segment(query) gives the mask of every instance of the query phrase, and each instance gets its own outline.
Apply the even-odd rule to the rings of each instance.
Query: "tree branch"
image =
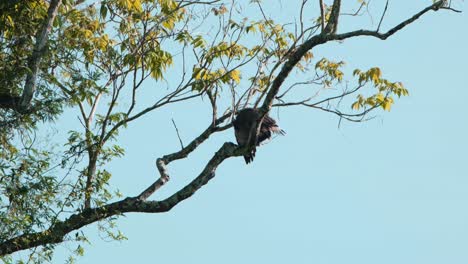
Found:
[[[331,12],[330,17],[325,28],[322,33],[325,34],[335,34],[337,30],[340,13],[341,5],[341,0],[334,0]]]
[[[342,40],[353,37],[360,36],[372,36],[384,40],[391,36],[397,32],[418,19],[423,15],[431,10],[435,11],[440,10],[444,3],[444,2],[443,0],[435,3],[425,8],[410,18],[402,22],[396,26],[392,28],[385,33],[381,33],[377,31],[365,30],[358,30],[346,33],[334,35],[331,40]]]
[[[383,13],[381,17],[376,31],[379,31],[384,18],[387,10],[389,1],[387,0],[386,3]]]
[[[425,8],[410,18],[402,22],[385,33],[380,33],[376,31],[364,30],[358,30],[341,34],[320,34],[312,37],[296,48],[288,57],[281,70],[274,80],[268,92],[261,108],[262,113],[267,113],[271,108],[274,99],[278,93],[281,86],[294,67],[308,51],[317,46],[330,41],[338,40],[342,40],[353,37],[362,36],[372,36],[384,40],[391,36],[406,26],[417,20],[419,18],[426,13],[432,10],[436,11],[443,6],[444,1],[441,0]],[[333,5],[340,1],[336,0]]]
[[[279,73],[274,80],[270,88],[260,109],[261,116],[257,125],[256,133],[258,134],[264,116],[269,112],[282,84],[296,65],[308,51],[317,46],[335,40],[342,40],[353,37],[362,36],[372,36],[384,40],[416,20],[424,14],[431,10],[436,11],[442,7],[444,3],[444,0],[439,1],[427,7],[410,18],[399,24],[385,33],[380,33],[376,31],[364,30],[359,30],[341,34],[333,34],[336,30],[341,2],[340,0],[335,0],[332,9],[332,15],[325,29],[325,34],[320,34],[312,37],[299,46],[288,55],[288,58],[281,69]],[[250,142],[247,147],[251,150],[255,148],[254,142]]]
[[[205,184],[215,176],[215,171],[219,165],[226,159],[233,156],[239,156],[243,155],[242,149],[239,149],[234,143],[224,143],[207,164],[201,173],[189,184],[171,196],[161,201],[144,201],[140,196],[129,198],[97,208],[93,208],[85,209],[81,212],[73,215],[66,220],[58,222],[46,231],[28,234],[24,234],[4,242],[0,244],[0,256],[4,256],[11,253],[51,243],[59,243],[63,241],[66,234],[92,223],[112,216],[119,215],[130,212],[155,213],[167,212],[179,203],[190,197]]]
[[[173,118],[171,119],[177,135],[178,139],[182,149],[184,148],[183,142],[180,136],[178,128]]]
[[[325,26],[325,10],[324,12],[325,6],[323,0],[319,0],[319,3],[321,15],[321,31],[324,32]]]
[[[53,22],[57,14],[59,7],[61,3],[61,0],[51,0],[48,10],[47,16],[41,29],[36,36],[36,42],[31,56],[29,59],[28,67],[30,71],[27,75],[25,84],[23,92],[21,99],[19,103],[19,110],[24,113],[30,105],[32,99],[36,88],[36,84],[39,67],[48,40],[48,36],[52,28]]]
[[[173,161],[185,158],[214,133],[217,132],[222,131],[232,126],[231,124],[222,127],[218,127],[218,125],[225,121],[229,117],[231,116],[231,113],[227,113],[219,118],[213,123],[201,134],[186,146],[179,151],[171,154],[166,155],[156,160],[156,166],[160,174],[160,178],[151,185],[140,194],[136,197],[141,200],[145,200],[155,192],[167,182],[170,178],[169,174],[167,170],[167,165]]]
[[[65,235],[84,226],[111,216],[119,215],[129,212],[160,213],[168,211],[182,201],[188,198],[215,176],[215,171],[219,165],[226,159],[230,157],[243,155],[245,150],[232,143],[224,143],[207,164],[201,173],[189,184],[171,196],[161,201],[146,201],[146,199],[168,181],[169,176],[166,169],[166,165],[173,161],[187,157],[193,151],[213,133],[226,130],[232,126],[231,124],[219,127],[218,125],[225,121],[232,114],[226,113],[212,124],[200,135],[184,148],[177,152],[162,157],[157,160],[157,166],[161,176],[158,180],[137,196],[129,198],[97,208],[87,208],[63,221],[59,221],[47,230],[40,232],[28,234],[24,234],[1,243],[0,246],[0,257],[14,252],[31,248],[51,243],[61,243],[64,239]]]

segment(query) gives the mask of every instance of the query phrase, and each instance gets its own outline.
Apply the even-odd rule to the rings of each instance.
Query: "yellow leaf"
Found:
[[[133,0],[133,6],[135,10],[141,12],[142,10],[142,6],[140,0]]]
[[[351,108],[355,110],[359,110],[360,109],[360,105],[358,101],[356,102],[354,102],[351,107]]]
[[[85,29],[87,30],[84,30],[84,34],[86,38],[91,38],[93,36],[93,32],[89,30]]]
[[[310,52],[305,53],[303,57],[306,62],[309,62],[313,57],[313,56],[312,52],[308,51]]]
[[[390,111],[391,107],[394,102],[393,98],[389,97],[387,97],[386,99],[385,97],[384,103],[383,101],[382,108],[386,111]]]
[[[391,103],[387,101],[386,101],[382,104],[382,108],[386,111],[390,111],[391,107]]]
[[[378,93],[376,96],[377,103],[378,102],[383,102],[385,98],[383,94],[382,93]]]
[[[371,78],[374,83],[379,83],[381,76],[381,71],[378,67],[374,67],[376,68],[373,68],[369,71],[370,75]]]
[[[231,71],[230,75],[231,79],[235,81],[237,84],[240,83],[240,77],[241,79],[240,72],[240,71],[236,69],[236,70]]]
[[[172,30],[173,29],[175,24],[173,20],[172,19],[169,19],[165,20],[162,24],[163,27],[169,30]]]
[[[206,74],[206,70],[204,69],[199,68],[195,68],[194,71],[193,77],[197,80],[203,79],[203,78]]]
[[[373,107],[374,105],[375,107],[376,102],[375,102],[374,98],[370,97],[366,99],[366,104]]]

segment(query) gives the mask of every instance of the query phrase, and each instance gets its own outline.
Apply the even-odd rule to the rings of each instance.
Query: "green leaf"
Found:
[[[100,10],[100,12],[101,18],[105,19],[107,17],[108,9],[105,3],[102,3]]]

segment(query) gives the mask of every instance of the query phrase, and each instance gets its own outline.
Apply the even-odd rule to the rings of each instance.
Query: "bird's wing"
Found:
[[[235,129],[235,134],[236,140],[239,146],[245,146],[247,142],[248,138],[248,135],[246,135],[245,131],[240,130],[242,129]]]
[[[263,142],[266,140],[271,138],[271,133],[269,129],[267,129],[261,128],[257,138],[257,146],[258,146]]]
[[[262,125],[262,127],[264,127],[271,128],[269,127],[277,126],[276,121],[272,118],[270,116],[266,115],[263,120]]]
[[[269,131],[274,133],[277,134],[285,135],[286,134],[285,131],[280,128],[277,124],[275,120],[267,115],[264,119],[262,125],[262,129],[269,130]]]
[[[235,135],[238,145],[242,147],[247,145],[249,141],[249,137],[252,135],[252,131],[255,127],[256,126],[251,126],[250,128],[243,126],[239,127],[235,127]],[[252,149],[250,153],[244,155],[244,159],[246,163],[247,164],[253,161],[253,160],[255,156],[256,148]]]

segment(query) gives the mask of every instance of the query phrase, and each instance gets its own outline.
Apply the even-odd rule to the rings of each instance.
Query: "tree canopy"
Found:
[[[50,261],[55,247],[63,241],[87,242],[86,234],[78,230],[85,226],[97,222],[112,239],[123,239],[124,235],[114,229],[116,219],[123,214],[133,212],[164,213],[191,196],[214,177],[217,169],[226,159],[246,155],[255,144],[241,148],[230,142],[224,143],[206,163],[201,172],[193,172],[192,182],[163,200],[150,200],[151,196],[170,180],[169,166],[172,161],[185,159],[212,135],[231,128],[236,111],[248,107],[258,107],[263,117],[273,108],[298,106],[325,112],[338,117],[340,121],[361,122],[368,120],[375,111],[390,111],[398,98],[410,94],[401,81],[388,79],[378,66],[365,69],[344,70],[345,61],[337,61],[321,56],[315,47],[358,37],[365,37],[385,40],[429,13],[443,11],[458,12],[449,1],[428,1],[426,7],[383,31],[389,1],[378,14],[370,14],[379,22],[370,27],[341,31],[342,16],[358,17],[366,11],[367,1],[295,1],[297,12],[289,23],[278,23],[266,12],[262,1],[238,1],[114,0],[93,1],[77,0],[8,0],[0,3],[0,161],[0,255],[5,262],[11,261],[11,253],[30,249],[32,262]],[[199,123],[206,129],[178,151],[162,156],[155,161],[159,179],[138,194],[120,193],[117,186],[109,186],[111,174],[107,168],[109,161],[123,157],[125,151],[119,144],[119,133],[136,120],[173,104],[184,104],[200,98],[211,108],[211,117],[200,117]],[[47,127],[54,127],[68,110],[78,114],[76,128],[69,131],[66,140],[47,140]],[[152,95],[151,104],[146,103],[148,93]],[[249,16],[252,9],[258,16]],[[83,254],[79,245],[76,254]]]

